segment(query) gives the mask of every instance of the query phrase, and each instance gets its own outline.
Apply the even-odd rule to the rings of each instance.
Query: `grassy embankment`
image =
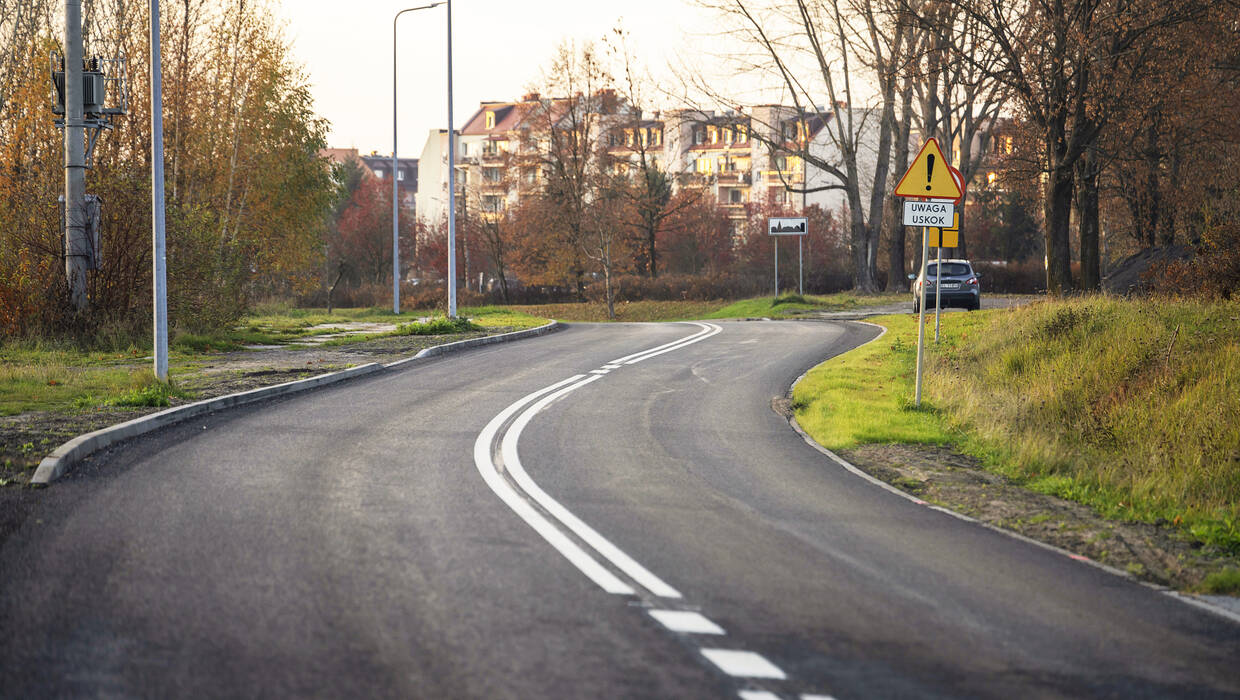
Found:
[[[907,315],[876,319],[890,331],[880,340],[813,369],[793,394],[799,423],[820,442],[831,449],[887,442],[946,444],[981,460],[984,465],[1031,489],[1087,504],[1109,518],[1174,524],[1188,537],[1235,553],[1240,552],[1240,304],[1095,298],[1041,303],[1019,309],[944,315],[942,343],[935,349],[930,325],[922,408],[912,406],[916,345],[916,316]],[[1206,580],[1205,588],[1218,592],[1240,592],[1240,573],[1232,570]]]
[[[492,328],[529,328],[544,324],[547,320],[499,307],[461,308],[461,315],[471,318],[472,327],[449,323],[442,319],[418,322],[420,316],[434,316],[434,312],[412,312],[397,316],[386,309],[340,309],[328,314],[323,310],[271,306],[261,307],[232,329],[208,335],[176,334],[170,342],[170,383],[157,382],[150,368],[150,344],[128,344],[122,340],[102,349],[83,349],[72,344],[37,341],[13,342],[0,345],[0,415],[13,415],[33,411],[55,410],[66,411],[91,409],[100,406],[167,406],[169,397],[193,398],[177,386],[177,379],[195,371],[211,355],[252,345],[283,345],[313,336],[337,333],[335,329],[315,326],[349,323],[376,323],[399,324],[396,330],[377,335],[354,335],[325,342],[335,346],[381,336],[457,334]]]

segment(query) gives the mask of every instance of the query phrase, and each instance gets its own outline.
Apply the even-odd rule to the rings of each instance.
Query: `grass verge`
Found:
[[[753,318],[792,318],[816,311],[845,311],[903,301],[907,294],[888,294],[860,296],[849,292],[822,296],[785,294],[776,299],[771,297],[758,297],[736,301],[717,300],[711,301],[625,301],[615,303],[616,322],[665,322],[710,319]],[[537,316],[567,321],[594,322],[608,321],[605,304],[601,302],[572,303],[516,306],[506,308]]]
[[[916,317],[904,315],[874,319],[890,331],[881,340],[811,370],[793,395],[799,423],[827,448],[840,449],[866,443],[947,443],[1027,488],[1087,504],[1108,518],[1174,525],[1194,540],[1240,554],[1240,304],[1181,301],[1129,301],[1100,297],[1036,304],[1018,309],[943,315],[941,343],[928,346],[922,410],[910,408],[914,380]]]

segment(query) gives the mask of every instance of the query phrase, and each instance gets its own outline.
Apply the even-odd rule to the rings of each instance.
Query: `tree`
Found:
[[[1043,205],[1047,263],[1047,287],[1052,294],[1062,294],[1072,289],[1069,225],[1079,167],[1085,169],[1084,187],[1096,188],[1090,164],[1077,165],[1081,158],[1093,159],[1100,132],[1113,116],[1116,106],[1130,100],[1147,75],[1153,42],[1159,34],[1200,14],[1205,3],[1188,0],[1171,4],[1150,0],[1119,2],[1104,0],[1027,0],[1005,4],[990,0],[961,0],[958,5],[994,48],[995,64],[987,68],[977,56],[957,50],[958,59],[974,64],[981,73],[1003,84],[1012,94],[1024,119],[1040,132],[1042,167],[1046,175]],[[1097,235],[1095,196],[1085,197],[1087,223],[1083,226],[1082,255],[1090,287],[1097,276]]]
[[[624,106],[609,133],[609,141],[621,144],[615,153],[609,152],[603,169],[613,175],[606,187],[629,206],[619,207],[618,220],[636,232],[639,270],[653,279],[658,275],[658,233],[664,222],[682,209],[691,206],[702,195],[702,190],[690,190],[688,194],[677,198],[673,204],[673,183],[661,158],[663,142],[655,137],[660,132],[658,124],[645,118],[646,100],[643,91],[644,82],[637,78],[634,58],[629,49],[626,32],[617,27],[613,32],[609,47],[620,66],[624,79],[621,84],[620,101]]]
[[[602,162],[600,119],[616,113],[617,99],[614,90],[609,89],[610,77],[590,44],[579,49],[570,44],[560,45],[544,84],[542,94],[556,94],[564,97],[537,99],[525,121],[527,128],[521,144],[521,166],[541,173],[537,194],[538,207],[544,216],[543,233],[538,242],[549,247],[538,255],[547,265],[548,272],[557,272],[562,281],[573,287],[579,297],[583,297],[588,263],[584,254],[588,209],[598,197]],[[527,244],[535,242],[526,236]]]
[[[778,122],[751,129],[751,137],[762,143],[771,153],[792,155],[829,176],[829,181],[818,186],[788,187],[793,191],[812,192],[838,188],[845,192],[848,209],[851,252],[856,289],[866,293],[878,291],[877,268],[878,247],[890,172],[900,72],[897,68],[907,61],[909,23],[899,20],[899,13],[864,0],[843,6],[839,0],[800,0],[787,4],[732,0],[705,3],[734,20],[746,42],[755,49],[756,55],[742,58],[759,66],[778,80],[792,104],[791,121],[776,112]],[[817,151],[804,136],[809,124],[820,121],[830,147]],[[876,106],[859,109],[862,85],[867,80],[878,88]],[[795,122],[800,138],[786,138],[785,121]],[[863,164],[863,154],[874,153],[872,173]],[[698,84],[706,93],[721,97],[709,86]]]
[[[318,156],[325,143],[326,124],[314,114],[307,81],[275,23],[267,0],[238,0],[211,4],[200,0],[168,1],[164,111],[169,133],[168,257],[169,317],[181,328],[217,327],[232,322],[253,296],[297,292],[317,283],[323,266],[324,238],[336,188],[327,162]],[[60,253],[55,203],[62,176],[61,140],[47,105],[47,56],[60,32],[53,24],[55,4],[42,0],[0,0],[0,130],[0,287],[14,292],[18,328],[52,327],[61,304],[56,286],[11,282],[20,279],[64,280],[53,268]],[[150,322],[145,308],[150,297],[150,102],[146,91],[148,10],[144,3],[84,2],[84,31],[89,55],[128,56],[130,113],[98,140],[87,190],[103,197],[103,267],[93,275],[88,289],[94,312],[84,323],[112,323],[136,329]]]

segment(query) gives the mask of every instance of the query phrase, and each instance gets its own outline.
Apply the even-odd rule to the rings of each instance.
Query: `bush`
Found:
[[[616,301],[707,301],[721,299],[743,298],[757,294],[765,287],[765,281],[758,278],[731,276],[710,277],[689,275],[663,275],[653,279],[636,275],[622,275],[613,278],[612,283]],[[605,285],[602,280],[596,280],[586,287],[586,299],[596,302],[603,301],[605,294]]]
[[[1143,277],[1157,293],[1193,296],[1210,299],[1231,299],[1240,289],[1240,221],[1207,222],[1200,244],[1191,259],[1174,261],[1161,265],[1152,265]]]
[[[982,292],[1018,294],[1033,294],[1045,292],[1046,286],[1046,273],[1042,262],[1027,261],[1017,263],[973,262],[973,268],[981,277]]]
[[[477,331],[483,329],[464,318],[458,318],[450,319],[445,317],[433,319],[426,322],[417,322],[401,324],[397,327],[396,333],[402,335],[439,335]]]

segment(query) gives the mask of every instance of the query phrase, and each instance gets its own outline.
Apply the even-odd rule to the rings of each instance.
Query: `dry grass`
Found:
[[[987,460],[1037,488],[1090,503],[1110,515],[1183,523],[1199,538],[1240,552],[1240,304],[1169,300],[1129,300],[1097,297],[1046,303],[995,314],[989,326],[966,335],[952,334],[927,376],[927,392],[950,417],[951,424],[966,430]]]

